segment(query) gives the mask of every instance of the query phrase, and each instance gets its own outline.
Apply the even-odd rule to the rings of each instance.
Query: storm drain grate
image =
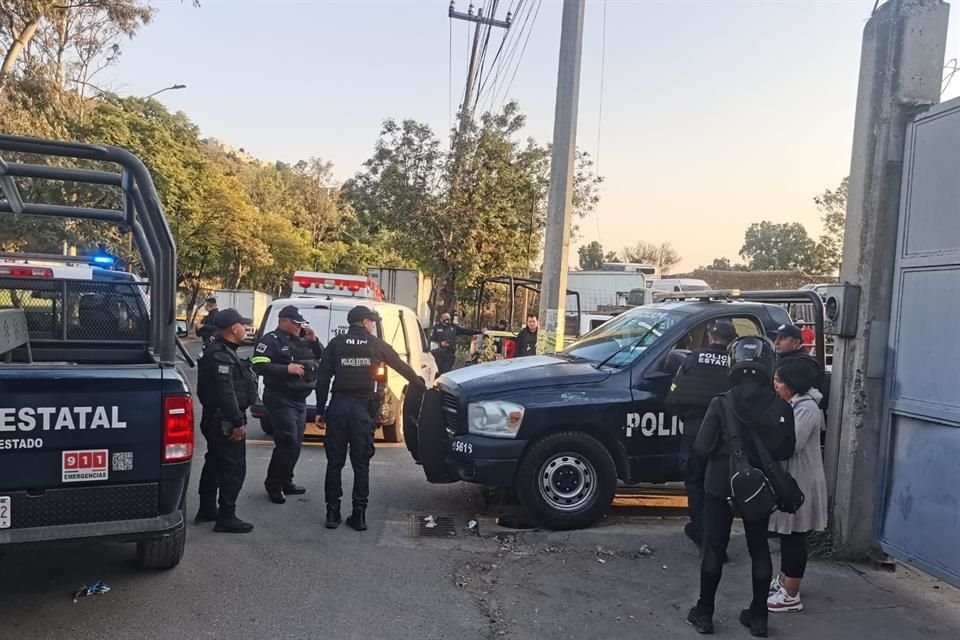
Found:
[[[411,517],[411,533],[413,537],[449,538],[457,536],[457,528],[455,518],[448,516],[417,515]]]

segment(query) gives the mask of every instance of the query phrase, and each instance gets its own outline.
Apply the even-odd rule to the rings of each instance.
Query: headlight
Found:
[[[468,404],[468,431],[473,434],[501,438],[514,438],[519,430],[524,414],[524,407],[514,403],[499,401],[486,401]]]

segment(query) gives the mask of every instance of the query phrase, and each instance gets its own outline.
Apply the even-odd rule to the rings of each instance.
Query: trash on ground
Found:
[[[606,559],[600,558],[598,556],[597,561],[599,563],[604,564],[608,561],[604,560]]]
[[[468,530],[474,532],[476,532],[478,528],[478,522],[475,520],[470,520],[467,525]]]
[[[427,528],[433,528],[437,527],[437,523],[433,515],[429,515],[424,518],[425,526]]]
[[[654,551],[649,545],[645,544],[640,547],[638,551],[639,555],[644,556],[649,556],[653,555]]]
[[[110,591],[110,587],[102,581],[98,581],[88,585],[83,585],[73,596],[73,602],[76,603],[79,598],[102,594],[104,594]]]

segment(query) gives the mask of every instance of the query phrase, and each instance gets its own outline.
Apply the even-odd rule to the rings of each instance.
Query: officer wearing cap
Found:
[[[824,372],[820,362],[809,354],[804,347],[803,330],[798,326],[790,324],[784,324],[778,327],[775,337],[775,349],[778,364],[790,359],[800,359],[808,366],[815,383],[809,394],[819,404],[823,399],[823,395],[820,389],[823,385]]]
[[[325,447],[327,462],[325,481],[326,527],[333,529],[341,523],[340,502],[342,495],[341,473],[349,453],[354,475],[352,498],[352,514],[347,519],[347,525],[358,531],[366,530],[365,514],[369,492],[369,462],[374,452],[374,434],[382,390],[378,388],[377,371],[384,363],[407,379],[412,386],[425,389],[424,382],[390,345],[373,334],[380,319],[379,314],[364,306],[357,306],[348,313],[349,331],[330,340],[324,353],[317,381],[317,422],[326,421]],[[332,378],[333,382],[330,406],[325,407]]]
[[[214,322],[217,334],[205,349],[198,365],[198,396],[202,406],[201,431],[207,443],[207,450],[199,484],[199,509],[195,523],[215,521],[214,532],[248,533],[254,526],[235,517],[236,501],[245,478],[245,435],[246,411],[256,398],[256,380],[249,363],[239,358],[237,350],[246,335],[245,325],[251,323],[233,308],[217,312]]]
[[[256,373],[263,377],[264,391],[263,403],[272,424],[275,447],[268,468],[265,486],[271,502],[284,504],[286,495],[301,495],[307,491],[293,482],[294,469],[300,455],[306,422],[306,399],[316,386],[317,372],[323,349],[314,331],[308,325],[296,306],[288,305],[279,312],[278,329],[264,335],[256,346],[250,361]]]
[[[205,300],[205,309],[207,313],[203,321],[201,326],[197,331],[198,337],[201,337],[204,345],[210,344],[217,333],[217,327],[215,322],[215,318],[218,312],[218,304],[216,298],[211,296]]]
[[[665,402],[667,410],[683,419],[683,447],[681,453],[681,462],[688,499],[688,510],[690,522],[685,525],[684,532],[696,545],[701,546],[703,541],[703,514],[705,497],[704,482],[705,462],[693,452],[693,445],[708,407],[714,396],[724,393],[730,388],[727,348],[738,337],[732,321],[721,319],[710,324],[707,330],[709,345],[703,349],[691,351],[680,366]]]

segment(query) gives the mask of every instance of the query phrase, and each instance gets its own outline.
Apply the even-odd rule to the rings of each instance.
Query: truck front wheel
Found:
[[[611,455],[602,443],[587,434],[570,431],[547,436],[532,445],[521,462],[516,481],[517,494],[524,507],[540,522],[548,528],[560,530],[585,528],[598,520],[609,510],[615,494],[617,477],[615,464]]]

